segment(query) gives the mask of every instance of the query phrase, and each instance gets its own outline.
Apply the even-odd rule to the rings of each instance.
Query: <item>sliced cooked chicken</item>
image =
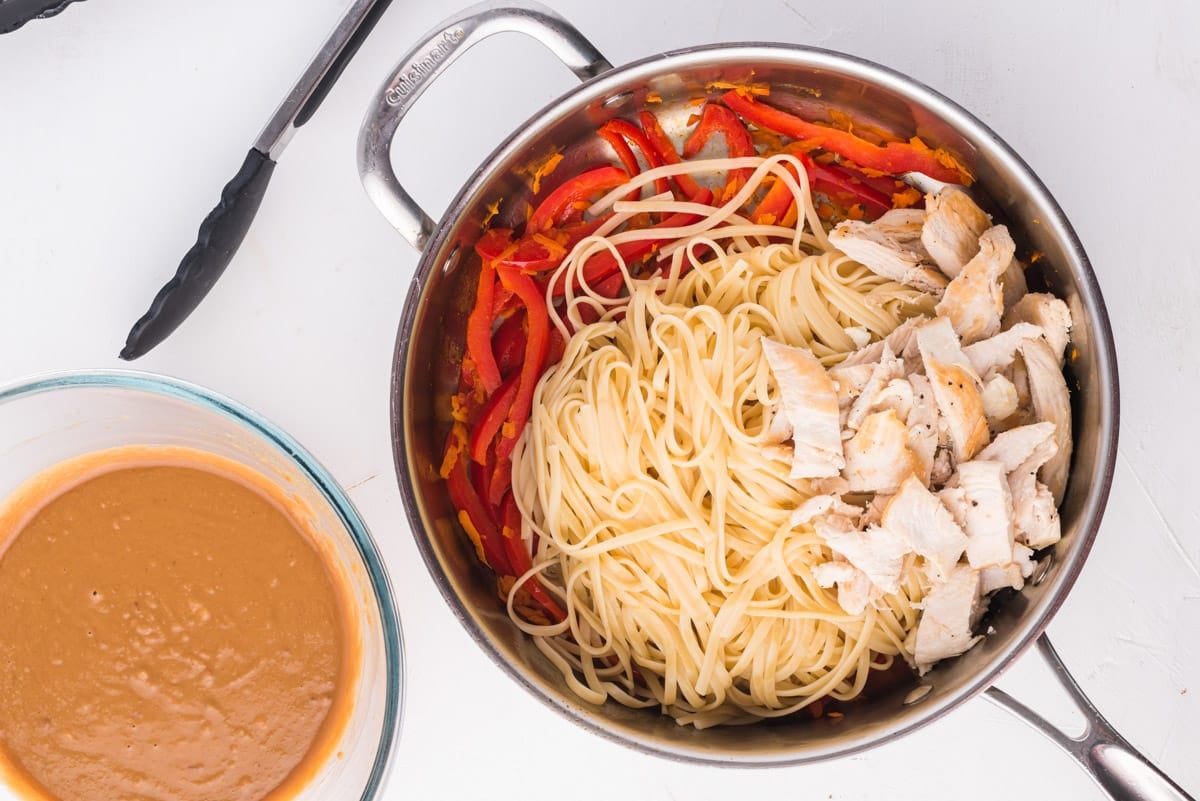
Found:
[[[954,469],[953,459],[949,449],[939,445],[935,451],[934,459],[931,471],[930,486],[942,486],[946,484],[952,476]]]
[[[926,194],[926,216],[921,235],[921,240],[927,252],[943,273],[950,278],[955,278],[978,251],[980,238],[991,225],[990,218],[979,208],[968,194],[957,187],[947,186],[936,194]]]
[[[1005,469],[1003,463],[976,459],[958,466],[957,474],[958,482],[956,489],[962,493],[961,517],[958,521],[967,535],[966,553],[968,562],[974,568],[1005,565],[1011,561],[1014,542],[1014,536],[1012,499]]]
[[[1018,411],[1019,401],[1016,389],[1012,382],[1003,375],[999,374],[993,376],[985,382],[981,394],[984,412],[990,430],[1003,430],[1005,421]]]
[[[924,600],[924,608],[916,632],[914,658],[919,673],[924,674],[938,661],[964,653],[981,638],[972,635],[972,627],[976,619],[980,596],[980,581],[979,572],[965,565],[959,565],[952,570],[945,581],[934,586]]]
[[[917,327],[929,318],[917,317],[905,320],[883,339],[870,344],[848,355],[835,369],[846,368],[858,365],[876,363],[881,360],[885,343],[894,354],[902,354],[907,348],[915,333]]]
[[[900,244],[918,253],[924,257],[928,255],[921,241],[926,217],[926,210],[909,208],[910,209],[893,209],[886,212],[872,223],[873,227],[896,240]]]
[[[1042,339],[1024,340],[1020,349],[1028,376],[1029,386],[1033,409],[1038,420],[1055,424],[1054,438],[1058,449],[1040,468],[1039,477],[1052,493],[1055,504],[1061,504],[1066,484],[1072,449],[1072,419],[1068,389],[1057,358],[1048,342]]]
[[[900,536],[908,545],[911,550],[924,557],[933,568],[936,575],[944,578],[949,575],[967,545],[967,538],[943,504],[914,476],[909,476],[884,509],[881,526]]]
[[[870,363],[852,365],[840,364],[829,368],[828,372],[835,384],[840,415],[839,425],[845,429],[850,409],[855,401],[862,393],[875,371],[876,364]]]
[[[894,354],[885,341],[879,363],[875,367],[870,377],[851,406],[843,424],[847,428],[858,430],[874,405],[876,398],[889,381],[903,375],[903,363]]]
[[[880,276],[906,284],[920,290],[940,295],[946,287],[946,276],[924,263],[924,254],[883,228],[861,221],[847,220],[838,224],[829,234],[829,241],[833,246]]]
[[[839,515],[850,520],[853,526],[857,528],[857,522],[863,510],[856,506],[843,502],[838,496],[831,494],[814,495],[807,499],[792,512],[789,521],[792,526],[797,526],[812,522],[816,518],[829,514]]]
[[[835,560],[813,566],[812,573],[819,586],[826,588],[838,587],[838,604],[850,615],[860,615],[870,602],[873,588],[870,579],[865,573],[846,561]]]
[[[846,334],[854,343],[856,348],[860,349],[867,346],[871,340],[871,332],[864,326],[850,326],[843,329]]]
[[[781,410],[792,427],[793,451],[791,478],[811,478],[837,476],[845,465],[842,448],[837,397],[833,382],[823,366],[808,349],[787,346],[764,337],[761,341],[764,355],[779,387]]]
[[[1022,322],[985,339],[964,346],[963,350],[978,375],[984,377],[996,371],[1003,370],[1013,363],[1020,345],[1027,339],[1036,338],[1044,336],[1044,330],[1039,326]]]
[[[947,286],[941,299],[935,308],[937,315],[949,318],[964,344],[970,344],[999,332],[1004,308],[1002,291],[999,282],[1015,252],[1015,245],[1005,226],[999,225],[987,230],[979,240],[979,251]]]
[[[930,485],[938,442],[937,422],[938,416],[936,403],[928,377],[918,374],[914,374],[907,379],[912,390],[912,405],[906,418],[908,430],[908,446],[916,459],[918,466],[916,474],[926,486]]]
[[[908,429],[893,409],[869,414],[855,435],[844,444],[846,466],[843,474],[846,478],[851,492],[876,492],[891,493],[896,491],[904,479],[920,472],[920,463],[908,446]]]
[[[1025,266],[1020,260],[1013,258],[1000,279],[1002,291],[1003,304],[1006,311],[1014,307],[1028,291],[1028,287],[1025,276]]]
[[[844,558],[865,574],[880,593],[893,593],[899,590],[904,557],[912,551],[903,539],[890,530],[874,527],[867,530],[847,529],[834,525],[824,525],[823,518],[818,518],[815,530],[836,554]]]
[[[977,459],[997,461],[1003,464],[1007,473],[1011,473],[1030,458],[1035,452],[1044,453],[1043,461],[1053,455],[1057,447],[1054,437],[1054,423],[1042,422],[1014,428],[996,435],[992,442],[977,455]],[[1038,462],[1034,468],[1040,467],[1042,462]]]
[[[1036,563],[1031,560],[1033,551],[1020,543],[1014,543],[1012,558],[1009,564],[1002,566],[984,568],[980,570],[981,594],[986,595],[1001,588],[1010,587],[1015,590],[1020,590],[1024,587],[1025,579],[1031,575]]]
[[[876,527],[881,527],[882,521],[882,515],[884,510],[891,499],[893,495],[882,493],[876,493],[867,504],[860,520],[860,528],[869,529]]]
[[[1004,314],[1002,324],[1005,329],[1012,328],[1022,322],[1034,324],[1042,328],[1052,351],[1061,365],[1068,342],[1072,319],[1068,306],[1063,300],[1047,293],[1029,293],[1023,297]]]
[[[1037,478],[1038,470],[1036,465],[1043,457],[1036,454],[1020,466],[1008,477],[1013,506],[1013,519],[1017,539],[1033,549],[1039,549],[1055,543],[1061,538],[1061,521],[1051,490]]]
[[[903,378],[894,378],[887,383],[876,395],[871,407],[871,411],[893,410],[901,420],[907,422],[914,403],[914,395],[911,382]]]
[[[939,412],[947,427],[956,461],[961,463],[970,460],[988,441],[990,437],[980,394],[979,378],[964,353],[949,320],[940,316],[917,329],[916,339]]]

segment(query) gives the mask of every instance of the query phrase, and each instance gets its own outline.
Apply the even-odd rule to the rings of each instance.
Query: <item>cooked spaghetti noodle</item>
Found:
[[[592,210],[616,210],[608,224],[576,245],[553,278],[572,286],[589,257],[607,248],[620,260],[618,244],[646,237],[675,239],[658,253],[669,264],[658,277],[638,279],[622,261],[628,296],[616,300],[568,290],[565,308],[551,319],[569,339],[560,363],[546,372],[537,388],[529,425],[513,456],[513,488],[527,543],[536,544],[532,567],[509,594],[509,612],[582,699],[598,704],[609,698],[631,706],[658,706],[681,722],[701,727],[788,714],[821,698],[850,699],[861,692],[872,670],[888,668],[915,626],[924,589],[917,571],[905,569],[899,590],[854,616],[839,606],[836,590],[819,587],[811,568],[832,558],[828,547],[809,525],[791,526],[790,513],[814,492],[807,481],[794,482],[763,447],[777,393],[760,346],[762,337],[809,348],[827,366],[856,348],[855,328],[878,340],[910,316],[932,312],[932,297],[879,276],[830,248],[811,201],[804,168],[797,179],[783,167],[790,156],[685,163],[647,171],[595,204]],[[664,174],[704,174],[749,166],[755,172],[735,196],[717,207],[662,198],[619,200]],[[769,179],[788,182],[800,210],[795,227],[751,224],[735,213]],[[541,626],[522,619],[513,608],[517,590],[534,575],[563,602],[566,620]],[[699,222],[676,229],[613,231],[636,213],[703,213]],[[585,325],[585,309],[600,319]]]

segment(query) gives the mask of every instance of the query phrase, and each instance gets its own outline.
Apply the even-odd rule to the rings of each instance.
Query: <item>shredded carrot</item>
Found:
[[[721,90],[725,91],[732,90],[745,97],[762,96],[766,96],[770,94],[770,86],[765,83],[735,83],[724,81],[714,81],[706,84],[706,91]]]
[[[439,469],[439,476],[447,480],[457,461],[462,450],[467,446],[467,433],[465,425],[456,422],[451,431],[453,442],[448,446],[442,463]]]
[[[527,177],[528,183],[533,193],[537,194],[540,190],[540,183],[542,179],[552,173],[563,159],[563,153],[553,150],[547,155],[537,158],[516,169],[517,174]]]
[[[1044,258],[1044,254],[1040,251],[1035,250],[1031,254],[1029,260],[1031,264],[1037,263],[1039,261]]]
[[[855,203],[847,209],[847,218],[853,220],[862,220],[865,214],[865,207],[860,203]]]
[[[908,143],[918,150],[931,151],[936,161],[949,169],[958,171],[964,178],[965,185],[970,185],[974,179],[973,175],[962,162],[947,150],[940,148],[933,150],[919,137],[913,136]]]
[[[499,213],[500,201],[498,198],[495,202],[487,206],[487,213],[482,221],[481,226],[486,229],[490,221]]]
[[[476,555],[483,564],[488,564],[482,544],[480,536],[469,517],[465,511],[459,510],[457,516],[458,521],[468,536],[476,550]]]
[[[567,252],[564,246],[558,241],[541,233],[533,233],[532,238],[546,248],[551,257],[558,258],[565,256]]]
[[[854,120],[847,114],[839,110],[834,109],[830,109],[828,113],[833,126],[852,133],[854,132],[855,126]]]
[[[698,123],[701,118],[700,115],[692,113],[694,114],[689,115],[687,122],[687,126],[692,126]]]
[[[696,97],[690,99],[687,104],[688,105],[693,107],[697,106],[701,106],[707,102],[707,98],[703,97]]]
[[[781,150],[784,148],[782,136],[771,131],[755,127],[750,132],[752,140],[757,147],[767,152],[773,153]]]
[[[894,208],[909,208],[921,200],[922,196],[919,190],[910,186],[903,190],[893,193],[891,197]]]
[[[884,128],[876,126],[863,124],[844,112],[831,108],[828,112],[831,121],[835,127],[851,132],[860,138],[877,145],[881,145],[891,142],[898,142],[902,141],[901,137]]]
[[[661,95],[657,92],[651,91],[646,94],[645,99],[647,103],[661,103],[662,99]]]

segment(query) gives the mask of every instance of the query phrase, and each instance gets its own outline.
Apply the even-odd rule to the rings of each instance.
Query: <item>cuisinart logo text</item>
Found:
[[[461,27],[444,32],[441,41],[425,56],[411,63],[396,83],[387,90],[384,97],[386,103],[393,106],[398,104],[420,84],[455,48],[465,37],[465,32]]]

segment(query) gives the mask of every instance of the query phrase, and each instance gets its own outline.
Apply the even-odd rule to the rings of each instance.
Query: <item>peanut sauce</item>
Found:
[[[229,460],[190,449],[136,447],[100,452],[56,466],[25,485],[0,512],[0,774],[24,797],[62,801],[169,799],[180,801],[278,801],[292,797],[325,765],[345,726],[360,659],[348,611],[348,589],[308,522],[281,489],[253,470]]]

